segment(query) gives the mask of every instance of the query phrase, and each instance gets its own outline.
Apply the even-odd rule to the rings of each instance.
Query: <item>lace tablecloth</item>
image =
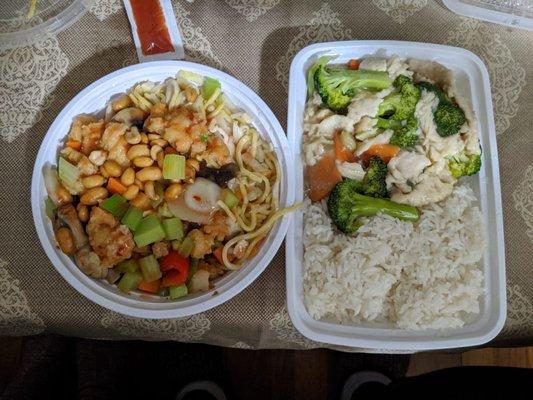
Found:
[[[284,247],[263,274],[246,290],[220,307],[185,319],[171,320],[134,319],[109,311],[85,299],[64,281],[50,263],[40,245],[34,228],[30,205],[30,182],[34,160],[42,139],[54,118],[70,99],[91,82],[117,69],[137,62],[129,25],[120,0],[98,0],[79,20],[63,32],[26,47],[0,51],[0,149],[2,156],[0,203],[0,335],[28,335],[48,331],[68,335],[98,338],[136,338],[162,340],[194,341],[241,348],[310,348],[320,346],[299,334],[291,324],[285,303]],[[174,1],[174,12],[181,29],[188,59],[227,71],[258,92],[284,125],[286,120],[288,72],[292,58],[302,47],[315,42],[354,39],[394,39],[447,44],[467,48],[481,57],[489,68],[498,135],[504,213],[508,287],[508,313],[506,326],[495,342],[527,340],[533,338],[533,118],[530,108],[533,104],[533,32],[511,29],[458,16],[446,9],[440,1],[418,0],[327,1],[251,0],[195,0],[195,2]]]

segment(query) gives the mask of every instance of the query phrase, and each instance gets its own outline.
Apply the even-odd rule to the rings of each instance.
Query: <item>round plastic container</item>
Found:
[[[47,164],[56,165],[58,149],[69,131],[73,118],[81,113],[94,113],[103,110],[109,98],[115,94],[124,92],[136,83],[145,80],[160,82],[183,69],[218,79],[221,83],[223,92],[236,107],[245,110],[252,118],[254,124],[262,136],[270,142],[276,153],[283,172],[280,190],[280,207],[292,205],[294,197],[293,161],[285,134],[277,119],[266,104],[250,89],[231,76],[212,68],[193,63],[180,61],[156,61],[127,67],[105,76],[89,86],[72,99],[57,117],[49,129],[42,143],[35,162],[32,180],[31,196],[34,221],[39,238],[48,257],[58,272],[78,291],[89,299],[102,306],[114,311],[131,316],[149,318],[177,318],[199,313],[216,306],[235,296],[252,282],[267,267],[279,248],[287,230],[289,222],[288,217],[277,221],[257,255],[251,259],[239,270],[229,272],[214,282],[214,287],[210,291],[196,294],[174,301],[155,296],[151,296],[134,293],[126,296],[104,280],[94,279],[84,274],[75,264],[72,259],[63,253],[56,247],[52,225],[44,210],[44,202],[47,196],[43,176],[43,167]]]
[[[4,50],[31,44],[40,39],[42,39],[49,34],[55,34],[69,26],[81,17],[92,0],[37,0],[35,11],[32,17],[28,14],[30,6],[30,0],[2,0],[0,8],[0,49]]]

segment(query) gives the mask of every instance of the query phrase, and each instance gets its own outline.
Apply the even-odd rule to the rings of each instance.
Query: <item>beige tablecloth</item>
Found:
[[[96,0],[91,9],[65,31],[30,46],[0,52],[0,148],[2,164],[0,170],[0,335],[27,335],[47,331],[68,335],[98,338],[138,338],[160,340],[194,341],[243,348],[310,348],[320,346],[299,334],[291,324],[285,304],[284,250],[283,246],[270,266],[250,287],[222,306],[189,318],[174,320],[135,319],[109,311],[87,300],[66,283],[51,265],[40,245],[34,227],[30,205],[30,183],[34,160],[42,139],[55,117],[71,98],[93,81],[117,69],[137,62],[128,22],[120,0]],[[446,9],[440,1],[418,0],[327,1],[253,0],[195,0],[195,2],[174,1],[174,11],[183,35],[187,59],[219,68],[233,75],[258,92],[285,126],[286,119],[288,70],[293,57],[302,47],[315,42],[354,39],[393,39],[448,44],[467,48],[482,57],[490,72],[499,146],[507,263],[508,316],[505,328],[496,341],[523,341],[533,338],[533,66],[533,32],[511,29],[458,16]]]

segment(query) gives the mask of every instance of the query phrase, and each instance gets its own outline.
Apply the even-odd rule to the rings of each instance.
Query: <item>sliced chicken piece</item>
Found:
[[[87,225],[87,232],[89,236],[89,241],[95,253],[97,254],[104,265],[112,266],[131,257],[135,244],[131,233],[128,228],[123,225],[119,225],[118,220],[111,214],[95,206],[92,210],[90,219]]]
[[[94,278],[101,279],[105,278],[108,274],[109,269],[110,267],[103,265],[99,257],[95,252],[91,251],[90,246],[86,246],[79,250],[75,257],[76,262],[79,268],[86,274]]]

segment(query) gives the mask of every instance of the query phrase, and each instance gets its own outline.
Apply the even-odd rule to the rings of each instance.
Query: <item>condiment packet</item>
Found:
[[[170,0],[123,0],[124,4],[131,27],[138,58],[140,62],[160,60],[182,59],[185,56],[182,38],[173,11],[172,5]]]

